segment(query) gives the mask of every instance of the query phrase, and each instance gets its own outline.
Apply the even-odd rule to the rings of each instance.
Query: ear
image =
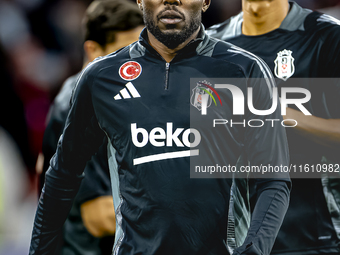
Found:
[[[84,44],[84,49],[86,56],[89,61],[93,61],[96,58],[102,55],[103,50],[100,45],[96,42],[91,40],[86,40]]]
[[[202,11],[205,12],[207,11],[211,3],[211,0],[203,0],[203,2]]]
[[[136,0],[136,2],[140,10],[143,11],[143,9],[142,0]]]

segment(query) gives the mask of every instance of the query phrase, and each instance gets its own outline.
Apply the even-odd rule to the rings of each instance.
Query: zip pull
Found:
[[[168,90],[169,76],[170,63],[166,63],[166,67],[165,80],[165,85],[164,89],[167,90]]]

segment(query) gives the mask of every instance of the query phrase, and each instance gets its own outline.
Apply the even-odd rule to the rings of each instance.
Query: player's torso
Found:
[[[230,77],[243,79],[244,75],[237,66],[202,56],[195,56],[187,60],[174,60],[168,65],[160,58],[123,59],[100,70],[92,87],[94,108],[100,125],[110,139],[111,148],[116,150],[115,156],[119,166],[111,174],[119,186],[112,184],[114,192],[119,193],[115,202],[116,213],[124,218],[120,221],[122,233],[121,240],[116,242],[116,249],[122,254],[167,254],[165,249],[172,249],[177,254],[216,254],[227,251],[223,242],[226,235],[226,224],[229,199],[230,180],[224,178],[218,179],[210,179],[190,178],[190,168],[193,164],[192,159],[209,159],[203,162],[209,166],[217,163],[235,165],[242,150],[241,139],[242,135],[239,127],[222,126],[216,133],[213,129],[213,120],[217,118],[232,119],[232,94],[227,90],[218,92],[220,100],[208,86],[214,86],[213,78]],[[215,96],[216,104],[209,97],[207,111],[207,115],[202,115],[201,110],[202,97],[209,96],[200,89],[201,87]],[[215,236],[208,242],[204,242],[207,236]],[[131,239],[139,244],[135,246],[130,243]],[[138,245],[152,243],[152,247],[145,245]],[[207,153],[212,154],[206,158]]]
[[[168,64],[160,59],[150,58],[131,60],[125,59],[102,69],[97,76],[93,85],[93,98],[95,110],[100,126],[107,134],[118,153],[128,153],[120,163],[125,164],[130,168],[140,163],[139,158],[154,154],[158,154],[182,150],[195,149],[205,137],[201,137],[188,129],[207,129],[213,127],[213,120],[219,116],[228,119],[233,118],[233,94],[227,89],[213,89],[217,82],[233,83],[246,93],[247,85],[244,74],[236,65],[202,56],[196,56],[188,60],[175,60]],[[225,126],[233,139],[241,143],[239,129]],[[202,101],[204,97],[208,98],[206,114],[202,114]],[[130,72],[134,77],[129,77]]]
[[[316,25],[313,29],[298,29],[290,31],[282,29],[278,29],[261,36],[246,36],[242,35],[227,39],[227,41],[249,51],[262,58],[268,65],[276,79],[278,87],[301,87],[311,91],[312,99],[304,105],[313,115],[324,118],[338,118],[339,114],[334,84],[329,84],[329,81],[314,79],[327,77],[328,70],[333,68],[331,59],[327,58],[324,54],[327,50],[324,44],[324,40],[318,26]],[[293,183],[293,189],[291,195],[291,204],[280,232],[273,250],[273,254],[314,254],[318,253],[327,254],[338,252],[337,244],[338,240],[330,216],[323,192],[323,188],[319,179],[307,180],[295,179]],[[328,151],[311,141],[301,136],[292,130],[287,129],[291,160],[293,164],[315,164],[320,163],[322,154],[327,154]],[[312,22],[316,24],[316,17]],[[297,218],[297,214],[303,216]]]
[[[289,30],[283,29],[277,29],[264,35],[256,36],[249,36],[241,35],[227,40],[229,42],[247,50],[262,58],[268,65],[276,79],[277,85],[280,89],[284,87],[296,87],[308,90],[311,94],[311,99],[303,105],[312,115],[323,118],[340,118],[336,100],[337,91],[336,86],[337,81],[334,79],[325,80],[328,76],[328,70],[333,68],[331,65],[331,60],[327,60],[325,43],[322,35],[324,31],[320,30],[314,18],[308,18],[313,21],[311,27],[304,29]],[[290,143],[290,147],[291,155],[299,154],[304,157],[302,152],[307,151],[309,155],[313,155],[320,160],[321,156],[317,151],[317,145],[300,136],[296,136],[296,132],[292,132],[288,129],[288,136]],[[301,98],[301,95],[290,95],[294,98]],[[294,109],[299,109],[294,105],[288,105]],[[327,151],[329,149],[323,148]]]

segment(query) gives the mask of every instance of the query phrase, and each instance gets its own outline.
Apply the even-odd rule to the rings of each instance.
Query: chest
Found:
[[[321,74],[323,69],[321,49],[322,45],[321,40],[312,35],[307,34],[302,31],[296,31],[292,32],[281,32],[273,33],[267,36],[251,37],[247,37],[243,36],[231,39],[230,42],[255,54],[262,58],[270,68],[277,81],[278,85],[292,77],[292,78],[311,77],[319,77]]]
[[[121,69],[126,63],[116,67],[112,67],[99,75],[93,85],[93,102],[97,118],[101,127],[109,137],[118,152],[129,152],[126,162],[134,162],[135,158],[153,155],[193,149],[207,141],[212,139],[211,135],[215,119],[233,119],[233,96],[230,90],[226,89],[222,90],[214,89],[215,84],[222,83],[232,84],[239,83],[244,80],[237,68],[213,61],[209,58],[196,58],[189,61],[176,62],[169,64],[144,60],[135,61],[139,71]],[[231,143],[235,144],[233,136],[238,136],[238,128],[225,125],[217,133],[213,132],[213,140],[221,140],[221,137],[229,137]],[[240,84],[239,87],[245,88],[244,84]],[[129,78],[133,73],[134,77]]]

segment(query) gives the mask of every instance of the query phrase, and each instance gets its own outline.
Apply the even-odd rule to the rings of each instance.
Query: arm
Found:
[[[340,77],[339,67],[340,65],[340,26],[333,21],[326,15],[324,18],[317,21],[318,30],[315,32],[318,33],[320,49],[318,53],[319,57],[316,64],[317,66],[317,72],[316,76],[319,78],[332,78],[328,80],[321,80],[314,86],[316,94],[312,94],[312,103],[315,109],[314,111],[319,111],[318,116],[306,116],[300,112],[291,108],[287,108],[287,115],[283,116],[286,119],[294,119],[298,122],[297,126],[291,129],[303,136],[323,146],[339,150],[340,146],[340,107],[339,103],[340,89],[340,85],[338,77]],[[324,104],[326,111],[320,114],[317,103]],[[313,83],[318,79],[311,79],[309,83],[312,89]],[[323,93],[322,97],[316,93]],[[322,88],[316,90],[317,87]],[[290,123],[290,125],[294,125],[294,123]]]
[[[63,134],[59,140],[57,150],[51,161],[49,169],[46,174],[45,185],[40,198],[33,229],[30,250],[30,255],[37,254],[47,255],[52,253],[56,248],[62,231],[62,227],[65,220],[72,205],[73,200],[78,190],[83,175],[82,174],[86,163],[99,147],[103,140],[104,135],[98,125],[94,112],[90,90],[91,77],[88,69],[79,81],[73,97],[73,103],[67,120]]]
[[[47,124],[44,133],[42,145],[42,151],[39,156],[38,161],[36,166],[41,169],[36,169],[39,174],[39,187],[38,191],[40,196],[44,183],[45,175],[49,167],[51,159],[56,151],[58,143],[59,138],[63,131],[66,119],[71,106],[70,104],[72,92],[75,86],[77,79],[78,75],[74,75],[67,79],[63,84],[59,93],[58,93],[49,109],[47,117]]]
[[[262,173],[256,173],[249,176],[255,184],[256,192],[256,201],[247,235],[243,244],[235,250],[234,254],[248,254],[269,255],[289,204],[290,182],[289,174],[284,172],[274,172],[262,175]],[[246,127],[244,138],[245,150],[250,165],[255,166],[288,166],[289,162],[288,144],[284,127],[278,121],[273,126],[268,123],[259,128],[250,127]],[[253,102],[255,109],[262,110],[270,109],[272,105],[272,100],[275,84],[272,79],[250,79],[249,86],[253,87]],[[279,104],[275,111],[269,115],[256,115],[250,112],[247,113],[246,119],[262,119],[265,123],[265,119],[277,119],[282,120]],[[255,65],[252,75],[259,77],[257,68]]]
[[[81,215],[84,224],[87,229],[93,236],[98,237],[103,237],[109,235],[114,235],[116,226],[115,225],[115,216],[112,196],[103,196],[90,200],[86,202],[81,205]]]
[[[81,215],[83,222],[89,233],[96,237],[102,237],[115,234],[115,216],[112,193],[109,170],[107,155],[107,139],[105,139],[102,146],[101,146],[96,154],[92,157],[90,162],[87,163],[85,171],[85,177],[77,195],[76,201],[80,206]]]
[[[310,115],[305,115],[301,112],[291,108],[287,108],[287,113],[284,117],[284,119],[293,119],[297,121],[298,125],[293,129],[298,133],[321,145],[336,149],[340,149],[340,119],[325,119]],[[292,126],[297,123],[292,122],[290,123],[286,122],[286,124]]]
[[[288,183],[283,181],[275,181],[272,180],[264,182],[258,182],[256,191],[258,195],[254,211],[251,218],[251,223],[245,240],[242,246],[241,246],[235,250],[234,255],[244,254],[269,255],[282,222],[288,207],[290,189]]]

